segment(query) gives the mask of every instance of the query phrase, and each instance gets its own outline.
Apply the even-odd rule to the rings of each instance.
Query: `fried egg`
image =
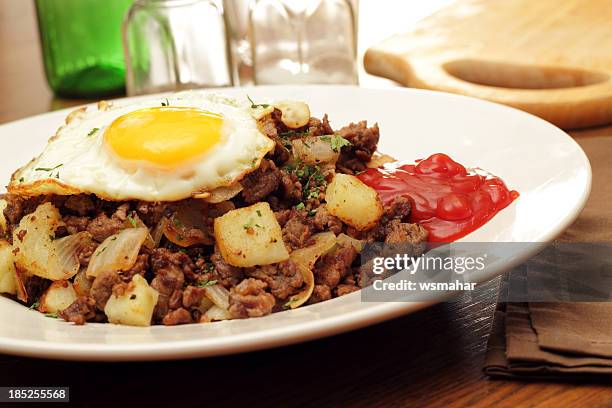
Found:
[[[167,97],[115,105],[100,103],[97,108],[80,109],[70,114],[66,122],[49,141],[42,154],[20,169],[14,174],[8,187],[9,192],[25,196],[48,194],[65,195],[83,193],[94,194],[103,199],[114,200],[174,201],[233,185],[245,175],[259,167],[261,160],[274,146],[274,142],[262,134],[254,117],[251,104],[220,95],[192,91]]]

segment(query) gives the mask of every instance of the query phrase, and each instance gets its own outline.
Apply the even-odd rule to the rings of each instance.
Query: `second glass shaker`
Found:
[[[356,37],[356,21],[352,3],[348,0],[251,0],[250,9],[249,30],[251,45],[255,84],[313,83],[356,84],[358,79],[356,57],[357,50]]]
[[[215,1],[205,0],[136,0],[129,12],[123,26],[123,32],[127,71],[126,83],[128,95],[135,95],[156,92],[204,87],[233,86],[232,67],[226,28],[222,9]]]

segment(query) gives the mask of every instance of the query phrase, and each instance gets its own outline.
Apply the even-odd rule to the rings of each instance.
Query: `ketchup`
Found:
[[[501,210],[506,207],[520,195],[517,191],[509,190],[501,179],[480,170],[469,170],[446,155],[438,152],[423,160],[417,160],[415,164],[390,163],[380,168],[369,169],[358,176],[363,182],[376,190],[385,205],[399,195],[410,198],[412,205],[410,220],[423,226],[429,233],[429,242],[451,242],[464,236],[482,226]]]

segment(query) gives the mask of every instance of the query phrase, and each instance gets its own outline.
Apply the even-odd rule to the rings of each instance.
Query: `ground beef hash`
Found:
[[[398,197],[386,206],[384,215],[377,226],[367,231],[357,231],[330,214],[323,205],[325,188],[336,171],[355,175],[364,170],[376,149],[379,138],[378,125],[368,127],[365,121],[351,124],[333,132],[326,114],[322,119],[311,118],[307,125],[299,129],[288,129],[280,120],[280,110],[262,119],[261,127],[276,144],[275,148],[262,162],[258,169],[243,179],[241,193],[232,199],[232,209],[263,201],[269,202],[282,229],[283,240],[290,251],[310,245],[312,235],[324,231],[343,233],[360,240],[412,244],[416,253],[422,252],[427,233],[421,226],[409,223],[410,203],[405,197]],[[221,285],[229,291],[229,313],[233,319],[262,316],[286,309],[288,300],[303,289],[305,282],[291,260],[272,265],[244,268],[229,265],[213,245],[198,245],[188,248],[181,248],[163,238],[158,248],[152,249],[143,246],[134,266],[128,271],[102,273],[93,280],[88,294],[82,295],[58,315],[67,321],[82,324],[88,321],[105,321],[104,307],[112,294],[121,292],[134,275],[141,274],[159,294],[153,317],[153,324],[175,325],[204,321],[200,307],[205,296],[204,283]],[[13,230],[24,216],[32,212],[43,202],[51,202],[60,210],[64,224],[56,231],[57,237],[88,231],[94,240],[79,251],[78,258],[82,267],[87,267],[93,252],[104,239],[124,229],[127,217],[135,216],[152,230],[163,217],[172,215],[173,207],[171,203],[126,202],[116,203],[102,200],[90,195],[32,197],[25,198],[9,194],[2,197],[8,204],[4,212],[8,225],[7,239],[11,240]],[[314,268],[315,286],[308,305],[353,292],[372,282],[359,269],[359,255],[352,246],[346,246],[329,253],[318,260]],[[291,140],[305,136],[335,135],[342,136],[347,143],[342,145],[337,165],[307,165],[295,161],[291,153]],[[28,281],[28,304],[32,304],[50,283],[38,278]],[[211,219],[205,221],[204,225],[213,225]]]

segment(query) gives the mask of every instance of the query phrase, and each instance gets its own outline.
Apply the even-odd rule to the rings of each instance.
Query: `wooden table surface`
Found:
[[[369,407],[424,406],[462,407],[467,406],[549,407],[576,406],[612,406],[612,391],[606,384],[547,381],[533,382],[490,380],[481,373],[487,338],[492,320],[499,279],[495,279],[457,301],[439,304],[423,311],[372,327],[309,343],[240,355],[189,361],[142,363],[71,363],[0,356],[0,385],[70,385],[72,402],[79,406],[278,406],[365,406]],[[53,98],[44,81],[32,2],[23,0],[0,0],[0,123],[78,103]],[[612,135],[609,127],[571,133],[579,140]],[[370,85],[387,85],[385,81],[365,77],[361,82]],[[360,32],[375,33],[374,29],[362,18]],[[362,1],[362,11],[372,3]]]

